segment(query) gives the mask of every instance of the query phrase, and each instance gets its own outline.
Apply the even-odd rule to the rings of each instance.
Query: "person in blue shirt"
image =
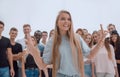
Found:
[[[55,77],[85,77],[84,72],[84,68],[83,53],[85,58],[90,59],[94,57],[97,52],[96,50],[99,49],[99,45],[101,44],[101,40],[104,38],[104,34],[100,41],[96,46],[94,49],[90,50],[90,48],[88,46],[79,35],[75,34],[73,30],[73,25],[71,15],[68,11],[63,10],[61,11],[60,11],[57,17],[55,27],[55,31],[54,36],[50,39],[48,41],[46,45],[44,50],[43,57],[41,58],[39,58],[38,54],[34,52],[37,51],[33,46],[32,41],[31,43],[30,35],[27,35],[27,39],[28,43],[27,46],[30,51],[29,51],[32,55],[34,57],[35,61],[39,68],[44,70],[45,66],[49,64],[53,64],[53,69],[52,76]]]

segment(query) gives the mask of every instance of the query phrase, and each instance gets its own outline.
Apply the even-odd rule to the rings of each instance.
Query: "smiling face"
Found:
[[[87,33],[86,38],[85,40],[88,45],[89,45],[92,39],[92,37],[89,33],[88,35]]]
[[[11,30],[9,34],[10,35],[10,39],[15,39],[17,36],[18,32],[13,30]]]
[[[117,36],[117,34],[113,34],[112,36],[111,34],[111,39],[115,44],[117,41],[118,34]]]
[[[115,26],[114,25],[110,25],[108,28],[108,31],[111,32],[114,30],[116,30]]]
[[[24,29],[23,30],[25,35],[30,34],[31,30],[30,27],[24,27]]]
[[[23,27],[23,31],[26,37],[27,34],[30,34],[31,30],[31,28],[29,24],[24,24]]]
[[[62,35],[66,34],[69,29],[70,29],[71,25],[71,18],[69,14],[64,12],[62,13],[60,13],[59,17],[58,15],[57,26],[59,30],[60,34],[64,34]]]

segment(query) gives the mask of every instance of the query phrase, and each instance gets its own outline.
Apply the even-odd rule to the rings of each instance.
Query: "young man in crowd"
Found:
[[[16,42],[15,43],[16,36],[17,38],[18,30],[14,27],[13,26],[10,30],[9,34],[10,36],[10,41],[13,55],[13,61],[14,59],[13,64],[13,65],[15,72],[15,76],[13,77],[18,77],[18,66],[17,61],[21,59],[22,58],[22,54],[21,51],[22,53],[22,48],[21,44],[20,44]]]
[[[31,26],[28,24],[24,24],[23,27],[24,37],[21,39],[20,39],[16,41],[22,45],[22,49],[23,51],[26,47],[26,43],[25,43],[27,35],[28,33],[30,35],[31,30]],[[22,77],[21,62],[20,61],[18,62],[19,66],[19,76],[17,77]]]
[[[2,35],[3,29],[4,31],[4,26],[5,26],[3,22],[1,20],[0,23],[0,77],[10,77],[10,75],[13,77],[14,77],[15,72],[14,74],[13,63],[13,61],[11,49],[10,40],[7,38],[3,36]],[[9,70],[9,68],[10,68],[10,69]]]

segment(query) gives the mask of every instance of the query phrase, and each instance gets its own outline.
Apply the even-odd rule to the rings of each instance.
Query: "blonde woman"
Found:
[[[30,51],[30,52],[33,56],[37,64],[40,69],[44,69],[46,65],[44,64],[53,64],[53,72],[52,77],[85,77],[84,74],[84,65],[82,51],[83,51],[85,56],[90,59],[93,56],[97,53],[96,50],[97,49],[98,49],[100,43],[101,45],[101,42],[99,42],[95,49],[92,50],[90,54],[89,53],[90,49],[84,41],[79,35],[75,35],[73,29],[73,25],[71,15],[68,11],[61,10],[63,11],[60,11],[57,17],[55,27],[55,32],[54,37],[49,40],[46,45],[42,59],[39,59],[37,54],[32,51],[37,51],[33,46],[31,42],[31,40],[29,34],[27,37],[28,42],[28,46],[27,46]],[[42,61],[43,58],[43,63]]]
[[[102,40],[102,44],[98,47],[100,47],[98,50],[98,52],[95,56],[93,60],[93,61],[95,65],[95,67],[96,77],[115,77],[116,74],[116,77],[119,77],[117,71],[117,67],[115,58],[114,49],[112,45],[110,45],[109,40],[106,38]],[[99,31],[98,34],[100,39],[101,35],[102,37],[101,32],[103,31]],[[91,47],[93,48],[96,46]]]

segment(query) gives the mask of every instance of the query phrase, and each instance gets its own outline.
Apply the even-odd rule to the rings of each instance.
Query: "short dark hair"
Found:
[[[26,27],[32,27],[28,24],[25,24],[24,23],[23,28]]]
[[[18,29],[14,27],[13,27],[9,30],[12,31],[13,30],[14,31],[18,31]]]
[[[2,21],[0,21],[0,24],[4,26],[4,22]]]
[[[111,33],[111,35],[117,34],[118,35],[119,35],[117,31],[118,30],[113,30]]]
[[[34,36],[36,34],[40,34],[41,36],[42,32],[40,30],[36,30],[34,33]]]
[[[43,33],[47,33],[48,35],[48,32],[46,31],[41,32]]]
[[[108,27],[112,26],[115,27],[115,25],[113,24],[109,24]]]

